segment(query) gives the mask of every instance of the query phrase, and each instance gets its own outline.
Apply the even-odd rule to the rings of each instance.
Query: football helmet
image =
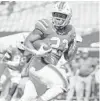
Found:
[[[55,27],[62,27],[62,28],[67,25],[68,25],[71,19],[72,15],[72,10],[69,5],[68,2],[60,2],[56,3],[54,7],[54,11],[52,13],[52,21]]]
[[[24,43],[21,41],[20,42],[16,42],[16,47],[21,50],[25,50],[23,46]]]

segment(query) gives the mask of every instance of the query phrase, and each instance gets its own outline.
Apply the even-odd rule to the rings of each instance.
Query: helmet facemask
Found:
[[[68,25],[72,16],[72,11],[67,2],[58,2],[54,7],[54,11],[52,13],[52,21],[55,27],[58,28],[56,27],[63,28],[67,25]]]
[[[53,12],[52,15],[52,21],[55,27],[59,27],[63,28],[65,26],[69,23],[68,16],[68,15],[57,12]]]

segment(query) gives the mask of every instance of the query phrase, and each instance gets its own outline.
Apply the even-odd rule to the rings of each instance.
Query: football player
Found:
[[[73,57],[77,50],[77,44],[75,36],[76,36],[75,30],[73,26],[70,23],[70,22],[72,15],[72,10],[69,6],[67,2],[59,2],[55,4],[54,10],[52,13],[52,20],[44,19],[40,20],[35,24],[35,28],[26,39],[24,45],[25,43],[25,47],[23,47],[27,50],[25,53],[26,57],[30,53],[37,57],[35,57],[32,62],[35,69],[35,70],[32,68],[29,69],[29,74],[31,75],[31,79],[34,75],[36,76],[45,84],[47,85],[47,90],[44,94],[39,97],[37,97],[37,101],[47,101],[52,99],[58,95],[64,92],[65,89],[67,85],[65,78],[65,71],[58,66],[56,68],[56,66],[58,62],[61,58],[62,57],[67,61],[71,61]],[[28,95],[27,94],[32,96],[33,96],[31,92],[29,92],[33,89],[28,89],[29,86],[26,87],[27,91],[23,93],[26,95]],[[23,94],[21,101],[28,101],[26,97],[25,98]],[[24,93],[28,93],[26,94]]]
[[[8,69],[9,74],[7,75],[10,75],[10,79],[11,81],[9,90],[7,96],[3,99],[0,100],[4,101],[10,101],[14,94],[18,85],[21,78],[21,72],[26,62],[26,59],[23,55],[23,50],[21,50],[21,49],[17,47],[18,48],[14,48],[10,49],[10,53],[8,54],[10,58],[7,60],[3,61],[4,65],[5,63],[7,67],[6,69]],[[3,77],[2,78],[3,80]]]

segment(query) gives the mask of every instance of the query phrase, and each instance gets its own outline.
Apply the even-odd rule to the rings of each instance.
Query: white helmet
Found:
[[[25,50],[23,46],[23,42],[16,42],[16,47],[21,50]]]
[[[68,2],[59,2],[55,4],[54,11],[52,13],[52,18],[54,26],[59,27],[63,27],[69,24],[70,20],[72,16],[72,10],[69,6]]]

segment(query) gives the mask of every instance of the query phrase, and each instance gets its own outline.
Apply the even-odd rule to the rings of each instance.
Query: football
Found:
[[[43,45],[43,49],[46,50],[50,49],[51,48],[50,45],[48,45],[45,41],[41,40],[38,40],[33,43],[33,47],[37,50],[39,50],[42,45]]]

